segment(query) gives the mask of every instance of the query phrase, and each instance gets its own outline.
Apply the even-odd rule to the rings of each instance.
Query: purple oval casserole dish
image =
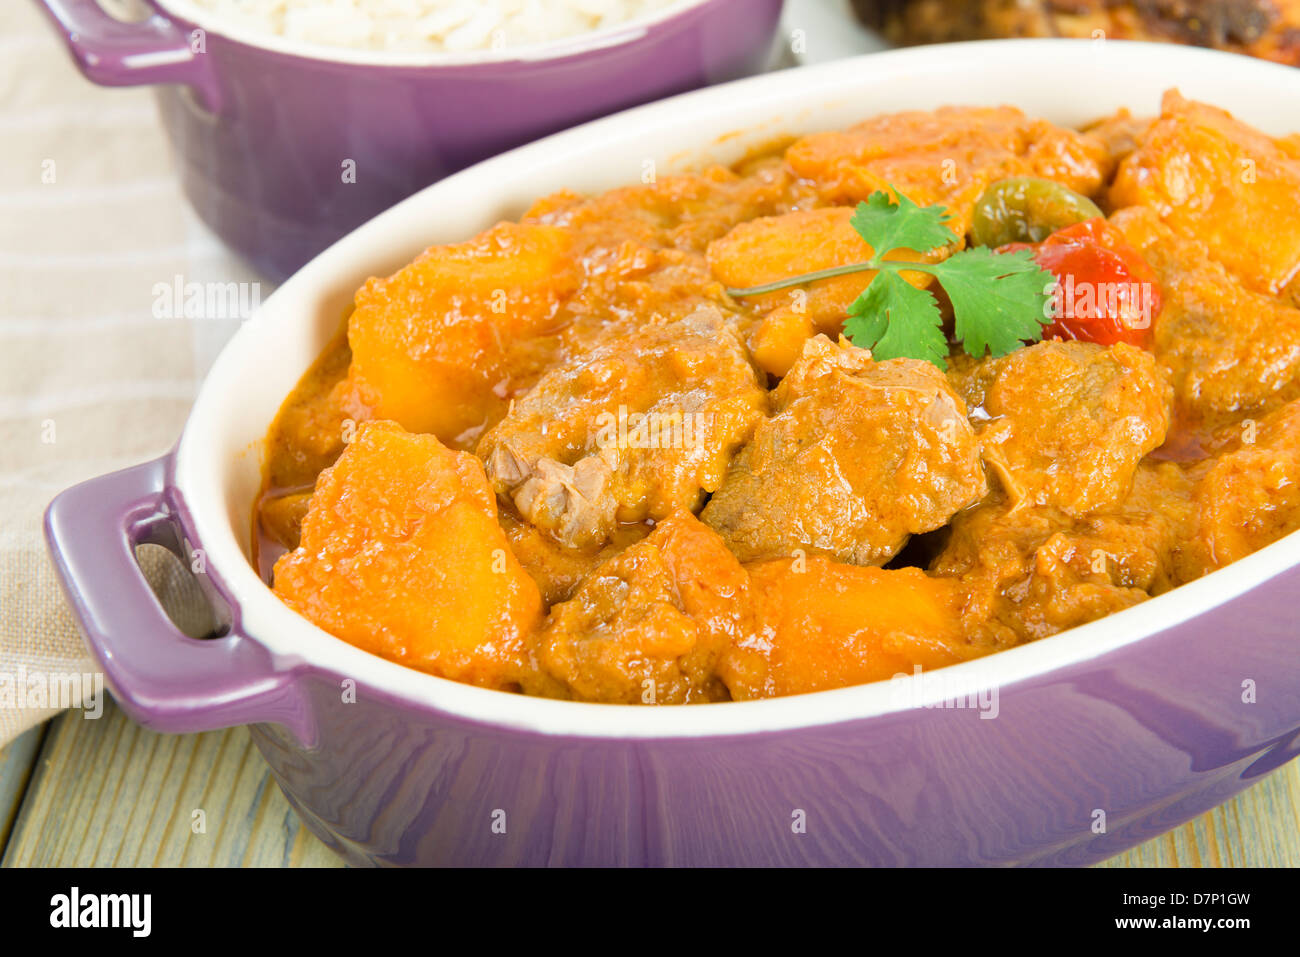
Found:
[[[1223,53],[1138,44],[1031,40],[917,48],[760,77],[632,110],[509,152],[431,186],[338,242],[278,290],[240,331],[215,365],[175,451],[160,460],[85,483],[58,496],[46,516],[49,543],[72,606],[121,706],[145,726],[178,733],[246,723],[284,791],[309,827],[351,862],[387,864],[568,865],[897,865],[1086,864],[1099,861],[1203,812],[1295,757],[1300,747],[1300,658],[1295,595],[1300,585],[1300,536],[1294,535],[1190,585],[1071,632],[919,677],[775,700],[655,709],[534,699],[456,684],[376,658],[321,631],[280,603],[249,564],[250,510],[260,482],[262,436],[281,402],[332,334],[355,288],[370,274],[387,274],[430,243],[460,240],[561,186],[597,190],[633,182],[647,157],[664,169],[735,157],[778,134],[839,127],[879,112],[952,103],[1010,103],[1061,124],[1080,124],[1125,106],[1152,113],[1167,86],[1227,108],[1271,132],[1300,129],[1300,72]],[[191,641],[169,625],[131,555],[135,543],[166,543],[192,564],[225,625],[219,638]],[[1024,79],[1038,74],[1087,77],[1069,91]]]
[[[124,23],[107,15],[94,0],[40,0],[60,29],[81,71],[95,83],[112,86],[155,84],[163,122],[178,159],[185,192],[198,213],[221,238],[267,276],[280,281],[351,229],[450,172],[558,129],[656,98],[753,73],[766,65],[784,0],[703,0],[595,33],[527,48],[466,54],[399,54],[316,47],[230,28],[185,0],[142,0],[152,13],[139,23]]]

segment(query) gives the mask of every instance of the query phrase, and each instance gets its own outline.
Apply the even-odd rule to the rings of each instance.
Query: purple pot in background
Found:
[[[269,278],[280,281],[360,223],[451,172],[548,133],[642,102],[759,71],[768,60],[784,0],[706,0],[665,18],[602,35],[597,44],[584,37],[548,44],[542,57],[394,66],[377,62],[349,62],[348,50],[307,57],[241,42],[168,12],[166,1],[146,0],[154,12],[141,22],[125,23],[107,16],[94,0],[40,0],[62,31],[82,73],[100,85],[156,84],[163,124],[176,151],[185,192],[200,216],[221,238]]]

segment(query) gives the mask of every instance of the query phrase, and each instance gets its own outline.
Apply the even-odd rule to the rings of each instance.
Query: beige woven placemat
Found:
[[[255,274],[226,251],[194,216],[184,201],[150,91],[94,87],[76,71],[60,39],[33,3],[0,3],[0,247],[0,674],[84,672],[92,667],[56,582],[42,538],[42,514],[51,497],[74,483],[163,454],[175,442],[202,375],[239,321],[155,318],[155,286],[182,276],[185,282],[256,281]],[[13,705],[0,700],[0,746],[56,711],[23,703],[16,694]],[[185,604],[187,577],[151,558],[158,584]]]

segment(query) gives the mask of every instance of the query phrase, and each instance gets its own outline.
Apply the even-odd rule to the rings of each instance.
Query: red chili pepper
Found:
[[[1153,271],[1140,254],[1103,218],[1094,218],[1059,230],[1037,244],[1015,243],[1000,247],[999,252],[1032,249],[1034,260],[1059,278],[1052,306],[1054,321],[1044,333],[1044,338],[1080,340],[1109,345],[1120,341],[1144,348],[1150,340],[1152,324],[1163,306],[1162,295]]]

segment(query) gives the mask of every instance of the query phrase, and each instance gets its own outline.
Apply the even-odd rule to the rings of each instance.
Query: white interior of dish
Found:
[[[298,57],[360,65],[410,67],[456,66],[554,59],[633,41],[642,37],[651,26],[680,15],[689,9],[715,0],[682,0],[678,5],[604,28],[562,39],[495,50],[480,50],[461,52],[408,52],[356,49],[303,42],[229,22],[211,11],[186,0],[151,0],[166,12],[210,32],[244,44]]]
[[[281,604],[254,571],[247,556],[252,501],[260,483],[262,438],[280,404],[336,329],[356,287],[371,274],[388,274],[429,244],[462,240],[500,219],[517,215],[536,197],[561,188],[597,191],[638,181],[647,159],[662,173],[714,160],[728,161],[777,134],[837,128],[880,112],[950,104],[1012,104],[1061,124],[1078,125],[1127,106],[1140,115],[1154,113],[1167,86],[1216,104],[1274,134],[1300,129],[1300,71],[1213,51],[1109,41],[1018,40],[986,42],[896,51],[767,75],[685,95],[606,118],[504,154],[435,184],[363,226],[327,250],[270,296],[221,354],[199,396],[178,451],[177,481],[193,513],[200,540],[241,606],[243,630],[283,659],[285,666],[304,661],[463,717],[520,729],[593,736],[650,737],[752,733],[873,716],[909,707],[896,681],[774,700],[684,707],[644,708],[552,701],[477,689],[411,670],[365,653],[322,631]],[[1116,649],[1192,618],[1300,562],[1300,535],[1294,535],[1194,584],[1065,634],[943,670],[944,686],[933,700],[1012,684]]]

